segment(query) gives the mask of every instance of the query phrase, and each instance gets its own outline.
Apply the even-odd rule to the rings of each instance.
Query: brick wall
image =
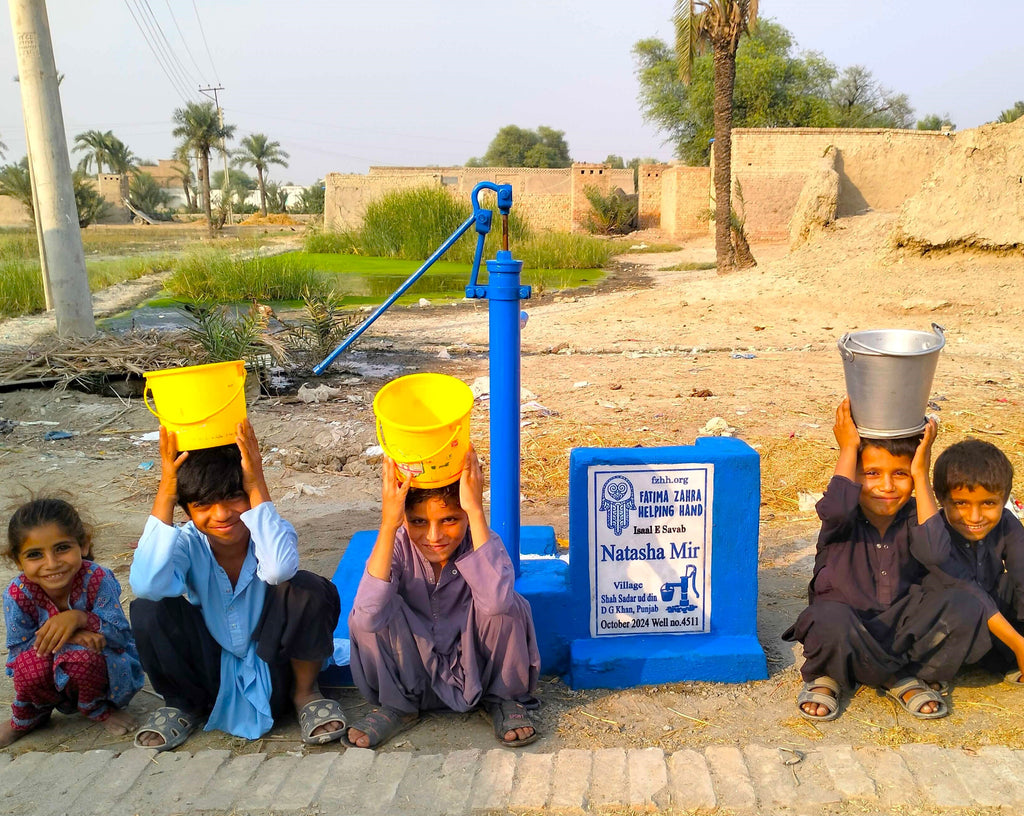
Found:
[[[665,168],[661,175],[661,228],[670,237],[676,240],[682,240],[699,235],[706,235],[710,229],[707,215],[710,205],[709,191],[711,180],[711,172],[709,167],[691,167],[680,165],[674,165]]]
[[[638,174],[638,229],[659,228],[661,220],[662,174],[668,169],[669,165],[657,164],[640,166]]]
[[[94,183],[100,195],[108,204],[106,215],[97,223],[112,224],[124,224],[131,223],[131,214],[123,204],[123,200],[128,194],[128,176],[117,174],[100,174]]]
[[[442,182],[441,173],[436,169],[430,171],[404,172],[406,168],[400,168],[398,172],[392,173],[378,172],[367,175],[330,173],[325,178],[324,230],[338,230],[358,229],[362,224],[367,205],[392,191],[422,187],[440,187]]]
[[[26,207],[18,200],[10,196],[0,196],[0,226],[11,227],[31,227],[33,223]]]
[[[632,169],[612,169],[603,164],[585,164],[581,163],[571,166],[571,215],[570,230],[574,232],[586,232],[586,224],[592,208],[584,190],[590,187],[596,188],[602,195],[607,195],[616,188],[621,188],[626,194],[632,194],[634,190]]]

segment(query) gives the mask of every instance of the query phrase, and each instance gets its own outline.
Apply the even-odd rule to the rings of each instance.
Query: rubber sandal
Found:
[[[346,727],[343,709],[336,700],[325,698],[321,698],[307,703],[297,712],[303,743],[310,745],[323,745],[340,739],[344,736]],[[341,722],[341,728],[314,735],[312,731],[331,722]]]
[[[482,713],[491,721],[494,731],[495,738],[505,747],[521,747],[532,743],[540,738],[540,733],[527,712],[527,706],[515,700],[507,699],[484,702]],[[505,733],[524,727],[533,727],[533,733],[527,737],[509,741],[504,738]]]
[[[839,716],[840,688],[835,680],[827,676],[823,676],[811,681],[805,681],[798,695],[796,704],[800,714],[808,720],[817,721],[828,721],[833,720]],[[806,703],[812,703],[824,706],[828,709],[828,713],[820,716],[808,713],[801,707]],[[833,693],[829,694],[813,691],[814,688],[825,688]]]
[[[915,677],[906,677],[900,679],[890,688],[885,693],[898,703],[909,713],[917,719],[935,719],[947,716],[949,712],[948,705],[939,692],[933,689],[926,683]],[[937,704],[938,708],[933,713],[921,713],[920,708],[929,701]],[[912,691],[916,692],[908,700],[904,699],[904,695]]]
[[[376,748],[395,736],[413,726],[419,719],[419,711],[412,714],[404,714],[388,707],[382,706],[366,715],[361,719],[342,730],[342,741],[349,747],[361,747],[350,741],[347,735],[350,729],[361,731],[368,736],[369,740],[368,748]]]
[[[175,707],[161,707],[152,712],[141,727],[135,732],[134,741],[135,747],[148,748],[161,752],[175,749],[183,744],[198,726],[198,718],[194,715]],[[164,738],[164,744],[155,746],[139,743],[139,736],[146,732],[152,732]]]
[[[1024,681],[1022,681],[1022,672],[1019,670],[1015,670],[1007,673],[1004,677],[1004,682],[1013,686],[1024,688]]]

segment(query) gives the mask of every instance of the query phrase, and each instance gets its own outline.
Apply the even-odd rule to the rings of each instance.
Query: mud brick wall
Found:
[[[660,228],[661,216],[661,176],[670,166],[661,164],[640,165],[637,182],[638,190],[638,229]]]
[[[12,196],[0,196],[0,225],[14,227],[27,227],[32,226],[33,222],[25,205]]]
[[[569,231],[571,227],[571,187],[569,169],[565,168],[456,168],[460,171],[459,182],[453,192],[467,202],[475,185],[482,181],[491,181],[497,184],[511,184],[513,191],[513,210],[525,219],[533,229],[540,231]],[[491,209],[495,209],[493,194],[488,193],[481,197],[481,203]]]
[[[128,176],[117,174],[100,174],[97,180],[92,180],[100,195],[108,204],[106,215],[97,223],[112,224],[124,224],[131,223],[131,215],[122,200],[128,196]]]
[[[785,239],[788,235],[789,225],[807,173],[831,145],[838,150],[837,170],[840,176],[838,216],[852,215],[869,210],[894,211],[918,190],[938,159],[949,153],[954,139],[942,133],[914,130],[782,128],[778,129],[735,129],[732,135],[732,169],[734,189],[734,206],[738,206],[737,181],[743,193],[743,208],[748,234],[755,239]]]
[[[711,205],[710,198],[711,170],[707,167],[692,167],[681,165],[674,165],[666,168],[661,175],[661,228],[667,235],[676,240],[682,240],[699,235],[708,234],[710,227],[707,215]]]
[[[389,168],[374,168],[381,171],[367,175],[330,173],[325,178],[324,230],[331,231],[358,229],[362,225],[367,205],[392,191],[422,187],[441,187],[443,175],[436,169],[431,171],[403,172],[406,168],[401,168],[400,172],[388,173]]]

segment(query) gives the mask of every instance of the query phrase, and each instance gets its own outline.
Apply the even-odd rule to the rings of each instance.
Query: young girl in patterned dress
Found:
[[[124,708],[143,684],[143,674],[129,624],[120,604],[121,587],[111,572],[87,559],[91,557],[91,535],[72,505],[58,498],[38,498],[23,505],[10,517],[7,555],[22,571],[6,590],[3,601],[8,647],[7,673],[15,680],[11,720],[0,725],[0,747],[6,746],[48,721],[54,708],[66,715],[77,710],[90,719],[102,723],[109,734],[120,736],[129,733],[133,724]]]

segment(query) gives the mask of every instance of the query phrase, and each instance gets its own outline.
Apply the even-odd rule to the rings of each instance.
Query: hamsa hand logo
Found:
[[[633,486],[629,480],[622,476],[614,476],[607,481],[602,490],[602,496],[599,511],[606,511],[607,526],[618,537],[629,524],[629,510],[636,509]]]

